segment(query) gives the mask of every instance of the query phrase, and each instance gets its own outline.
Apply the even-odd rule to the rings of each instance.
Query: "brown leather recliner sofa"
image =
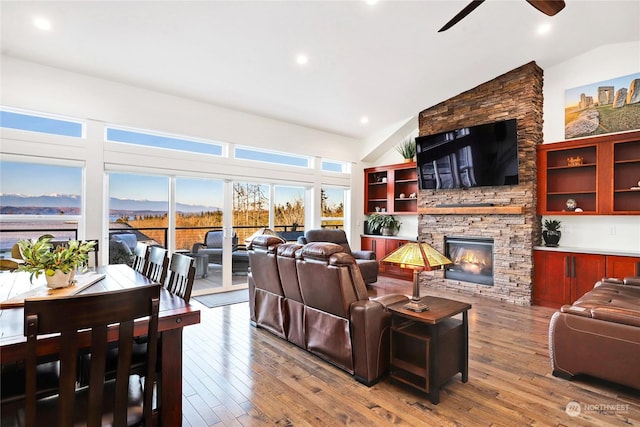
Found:
[[[360,271],[352,255],[346,253],[341,245],[325,242],[319,242],[303,245],[295,243],[284,243],[278,237],[260,236],[252,241],[249,247],[250,269],[248,280],[251,321],[254,326],[263,328],[316,355],[353,375],[361,384],[372,385],[387,373],[389,362],[390,327],[390,313],[385,309],[388,305],[407,300],[407,296],[395,294],[370,299]]]
[[[640,352],[640,277],[620,279],[604,279],[596,284],[594,288],[571,305],[565,305],[551,317],[549,331],[549,347],[553,375],[568,379],[581,374],[587,375],[638,389],[640,389],[640,364],[637,359]]]
[[[363,277],[366,285],[377,281],[379,269],[379,264],[374,251],[364,250],[352,251],[349,244],[345,231],[341,229],[313,229],[305,231],[304,236],[298,237],[298,243],[305,244],[315,242],[329,242],[337,244],[343,247],[344,251],[354,257]]]

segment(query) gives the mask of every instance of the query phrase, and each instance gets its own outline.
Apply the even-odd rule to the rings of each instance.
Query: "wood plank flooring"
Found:
[[[421,393],[387,378],[372,387],[363,386],[347,373],[267,332],[250,326],[248,302],[210,309],[202,306],[202,323],[184,328],[184,345],[183,426],[538,426],[640,426],[640,392],[592,379],[567,381],[552,376],[548,353],[548,322],[554,310],[540,306],[520,307],[491,300],[423,289],[421,293],[470,302],[474,306],[469,312],[469,382],[463,385],[458,374],[442,387],[440,404],[434,405]],[[411,283],[383,277],[371,291],[372,295],[398,292],[410,295]],[[581,409],[579,416],[570,417],[565,410],[569,402],[577,402]]]

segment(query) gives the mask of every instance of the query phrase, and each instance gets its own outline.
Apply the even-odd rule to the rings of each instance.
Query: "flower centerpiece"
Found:
[[[17,242],[24,262],[18,267],[18,271],[31,272],[30,279],[37,278],[44,272],[47,282],[47,286],[51,288],[61,288],[73,284],[76,270],[86,271],[89,254],[94,249],[96,242],[71,240],[62,244],[55,246],[50,242],[55,238],[51,235],[47,234],[35,239],[22,239]]]

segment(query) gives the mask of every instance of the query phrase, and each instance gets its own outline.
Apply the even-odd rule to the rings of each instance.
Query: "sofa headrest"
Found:
[[[345,231],[341,229],[313,229],[305,232],[305,237],[307,242],[329,242],[341,245],[346,253],[351,253],[351,250]]]
[[[249,243],[248,248],[250,250],[257,250],[255,249],[263,250],[276,249],[271,246],[282,244],[286,242],[283,239],[277,236],[267,235],[261,235],[256,237]]]
[[[314,243],[309,243],[302,248],[300,252],[300,257],[309,260],[320,260],[326,262],[328,262],[330,258],[333,254],[340,253],[344,253],[344,249],[341,245],[333,243],[325,242],[312,242]]]
[[[277,250],[277,254],[279,257],[294,258],[296,257],[296,252],[304,246],[299,244],[293,243],[285,243],[278,246]]]

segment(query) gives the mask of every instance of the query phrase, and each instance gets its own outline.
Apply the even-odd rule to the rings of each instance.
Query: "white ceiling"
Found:
[[[382,0],[372,6],[361,0],[348,1],[68,1],[1,1],[1,50],[5,55],[129,84],[344,135],[363,139],[415,116],[418,112],[533,60],[544,69],[602,45],[640,40],[640,1],[567,1],[567,7],[553,18],[547,17],[523,0],[489,0],[447,32],[436,32],[469,1],[400,1]],[[54,28],[47,32],[36,29],[31,22],[36,15],[50,19]],[[544,38],[536,34],[537,25],[549,21],[554,27]],[[294,58],[302,51],[309,56],[309,64],[300,68]],[[360,124],[361,116],[369,117],[369,124]]]

